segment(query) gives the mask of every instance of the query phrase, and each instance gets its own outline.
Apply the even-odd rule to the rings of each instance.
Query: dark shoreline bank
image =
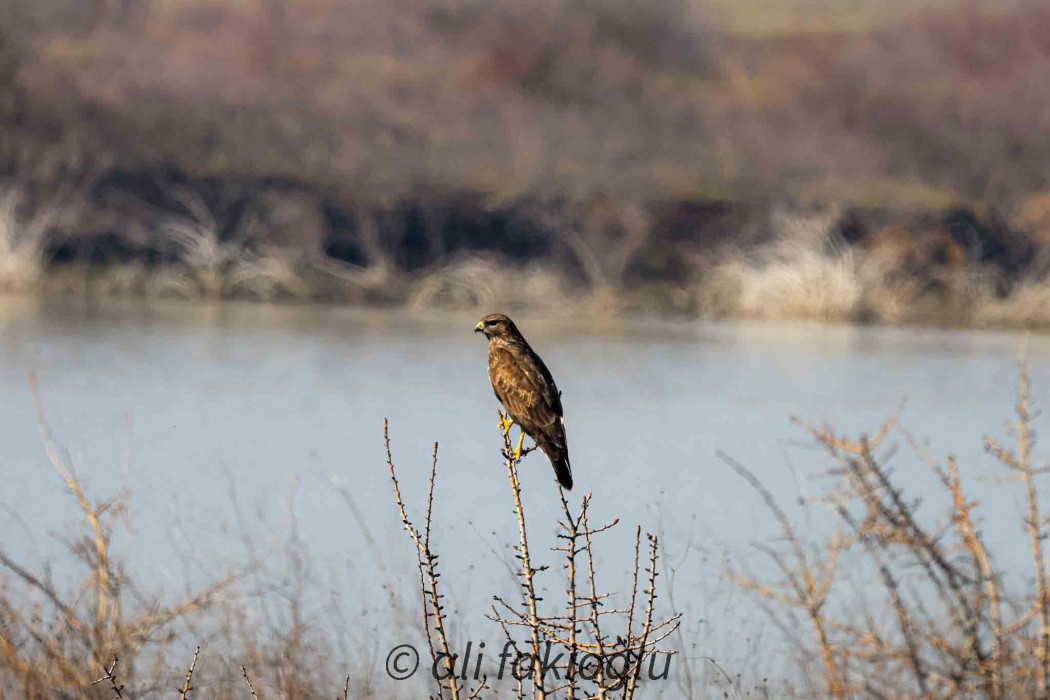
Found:
[[[487,205],[481,194],[428,202],[410,201],[384,208],[343,209],[303,189],[177,183],[133,190],[104,179],[82,197],[57,203],[10,186],[6,191],[4,228],[9,266],[0,269],[0,290],[95,296],[258,299],[457,309],[504,308],[557,312],[567,298],[585,314],[654,314],[680,317],[796,319],[892,324],[1037,327],[1050,323],[1048,251],[1036,234],[1010,227],[1000,218],[958,208],[931,212],[710,201],[666,201],[642,205],[599,198]]]

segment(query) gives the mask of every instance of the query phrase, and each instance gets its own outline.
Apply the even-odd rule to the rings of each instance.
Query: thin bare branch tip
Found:
[[[256,700],[258,700],[258,696],[251,682],[247,671],[244,665],[241,665],[242,674],[252,696]]]
[[[200,646],[198,644],[195,649],[194,654],[183,685],[180,689],[180,700],[187,700],[189,694],[193,688],[191,685],[193,675],[200,650]]]

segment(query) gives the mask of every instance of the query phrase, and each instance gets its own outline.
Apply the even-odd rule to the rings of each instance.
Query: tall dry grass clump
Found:
[[[409,306],[416,309],[439,307],[470,309],[525,306],[538,311],[552,311],[564,305],[564,299],[571,295],[572,288],[565,275],[557,270],[550,270],[539,264],[515,265],[491,256],[466,255],[456,257],[426,273],[412,285],[408,299]]]
[[[990,540],[983,529],[980,504],[966,493],[954,454],[938,461],[893,417],[872,434],[850,439],[829,429],[798,422],[834,461],[826,473],[829,486],[823,495],[805,501],[805,508],[826,507],[837,523],[829,536],[807,542],[771,492],[749,470],[725,455],[721,457],[757,491],[780,526],[781,544],[762,548],[778,572],[772,579],[730,571],[737,584],[752,592],[797,650],[804,681],[800,695],[836,698],[1046,698],[1050,689],[1050,594],[1045,547],[1048,521],[1038,484],[1046,469],[1032,456],[1035,440],[1029,378],[1024,363],[1020,361],[1016,418],[1010,425],[1011,447],[994,438],[985,439],[985,449],[1002,468],[1000,481],[1019,492],[1025,507],[1019,523],[1030,556],[1028,572],[1009,567],[1000,559],[1003,543]],[[902,436],[939,487],[939,494],[907,495],[888,465],[893,434]],[[935,515],[924,504],[937,497],[947,505]]]
[[[774,213],[770,225],[775,237],[772,242],[749,254],[739,251],[731,253],[715,268],[701,293],[707,296],[725,313],[752,318],[779,319],[852,320],[856,314],[866,290],[859,270],[855,252],[847,244],[828,238],[838,212],[807,214],[779,211]]]
[[[43,275],[47,260],[46,237],[55,219],[54,212],[44,210],[31,213],[24,212],[25,196],[21,190],[12,187],[0,190],[0,292],[24,292],[35,288]]]
[[[547,602],[538,593],[538,579],[552,569],[535,550],[535,537],[527,525],[519,473],[520,460],[535,447],[516,455],[508,431],[503,436],[503,454],[518,531],[514,547],[520,594],[510,598],[496,595],[487,619],[496,624],[507,642],[503,652],[511,652],[511,672],[505,673],[504,665],[475,674],[454,665],[457,659],[450,644],[452,620],[445,612],[437,553],[432,545],[432,510],[437,472],[438,445],[434,443],[423,524],[419,529],[408,515],[394,466],[387,427],[384,420],[384,441],[396,505],[406,532],[416,549],[425,635],[434,674],[435,697],[463,700],[484,697],[507,697],[507,688],[513,688],[511,697],[540,699],[633,698],[646,680],[667,680],[672,652],[661,645],[679,628],[680,613],[661,618],[656,608],[658,539],[646,534],[644,552],[640,527],[635,530],[629,594],[621,600],[599,587],[592,539],[614,528],[619,521],[593,526],[587,518],[591,495],[584,496],[578,508],[573,508],[559,485],[562,518],[557,536],[561,543],[551,549],[560,561],[566,598]]]

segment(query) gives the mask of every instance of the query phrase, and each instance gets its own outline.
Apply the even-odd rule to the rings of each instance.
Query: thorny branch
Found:
[[[565,601],[548,615],[545,602],[538,594],[537,578],[551,571],[550,565],[538,564],[527,525],[519,467],[522,458],[534,449],[525,450],[520,457],[513,452],[509,434],[504,434],[502,448],[518,532],[514,550],[517,561],[516,574],[520,582],[520,598],[512,602],[497,595],[488,618],[500,625],[509,646],[530,672],[514,674],[514,697],[539,699],[616,698],[630,700],[638,690],[643,660],[672,652],[658,646],[679,628],[680,614],[658,620],[656,602],[658,540],[649,534],[649,554],[644,576],[639,564],[641,528],[635,530],[635,552],[629,599],[624,608],[611,606],[614,594],[599,591],[592,538],[613,529],[619,521],[593,527],[588,522],[591,495],[584,496],[577,511],[571,506],[563,489],[558,492],[563,515],[559,522],[558,543],[550,546],[563,560]],[[424,600],[424,621],[429,632],[432,623],[437,643],[430,646],[431,660],[449,659],[445,631],[447,621],[437,604],[436,581],[431,564],[436,560],[429,543],[436,465],[436,446],[430,476],[425,524],[421,533],[409,521],[392,461],[388,428],[384,421],[384,439],[395,499],[403,524],[417,550],[421,564],[421,587]],[[582,658],[590,656],[596,671],[593,678],[584,678],[578,665]],[[604,671],[614,658],[621,658],[622,673],[613,678]],[[467,697],[477,698],[488,686],[486,677]],[[527,641],[515,639],[513,630],[525,630]],[[544,657],[567,658],[545,667]],[[641,630],[635,631],[635,615],[641,615]],[[451,692],[466,695],[466,691],[457,685]],[[623,629],[613,636],[608,633],[616,625]],[[640,589],[644,609],[638,611]],[[555,646],[559,651],[547,654]]]
[[[978,698],[1048,697],[1050,676],[1050,593],[1043,542],[1047,526],[1035,478],[1046,472],[1033,463],[1032,452],[1035,441],[1030,381],[1023,359],[1018,364],[1016,419],[1009,427],[1016,444],[1012,449],[989,437],[984,448],[1006,471],[1006,483],[1020,484],[1026,505],[1022,523],[1034,571],[1030,588],[1004,587],[1007,573],[996,565],[978,517],[978,503],[966,495],[957,460],[950,454],[942,463],[930,456],[924,444],[898,425],[896,416],[884,424],[872,438],[848,439],[798,421],[835,461],[826,471],[831,485],[825,495],[802,503],[804,508],[825,504],[846,528],[807,546],[769,490],[749,471],[725,455],[719,455],[756,490],[776,518],[788,549],[760,546],[779,571],[779,580],[771,583],[733,574],[736,583],[753,592],[781,629],[794,636],[806,655],[824,660],[814,690],[833,697]],[[925,494],[928,501],[939,495],[946,507],[943,516],[931,518],[919,499],[909,499],[887,463],[893,448],[879,449],[890,435],[902,434],[915,456],[936,478],[941,494]],[[849,557],[852,571],[871,572],[883,593],[871,609],[857,610],[845,599],[844,582],[836,576],[841,560]],[[816,647],[803,643],[790,623],[792,610],[803,610],[811,619]]]

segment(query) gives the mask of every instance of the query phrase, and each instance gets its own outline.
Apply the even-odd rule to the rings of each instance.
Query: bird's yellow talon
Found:
[[[519,437],[519,442],[518,440],[517,446],[513,454],[514,460],[519,460],[523,456],[523,452],[522,448],[525,435],[524,431],[522,431]]]
[[[498,428],[501,430],[502,436],[506,436],[514,424],[513,420],[510,419],[509,416],[505,416],[502,412],[498,412],[500,417],[498,424]]]

